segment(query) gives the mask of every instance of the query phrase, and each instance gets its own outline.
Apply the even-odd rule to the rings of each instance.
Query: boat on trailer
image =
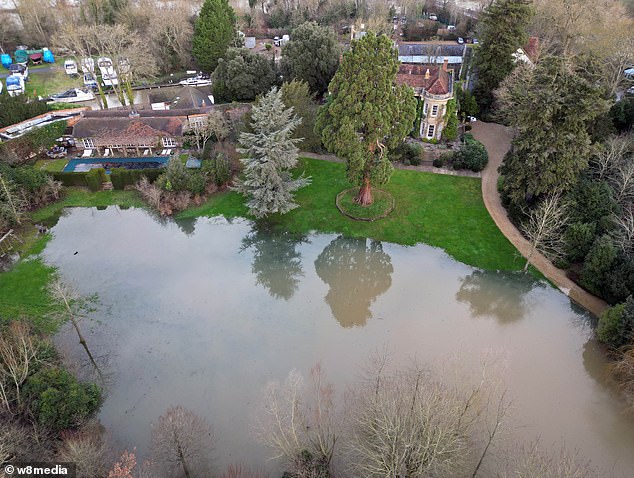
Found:
[[[47,103],[69,103],[84,102],[94,100],[95,96],[93,92],[89,90],[80,88],[72,88],[64,92],[52,95],[47,98]]]
[[[76,75],[78,74],[78,70],[77,65],[75,61],[71,59],[67,59],[64,63],[64,68],[67,75],[72,76]]]

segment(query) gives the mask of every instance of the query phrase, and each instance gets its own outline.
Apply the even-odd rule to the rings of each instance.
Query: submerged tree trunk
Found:
[[[366,174],[363,179],[361,186],[357,195],[354,200],[354,202],[362,206],[368,206],[372,204],[373,200],[371,187],[370,180],[369,176]]]

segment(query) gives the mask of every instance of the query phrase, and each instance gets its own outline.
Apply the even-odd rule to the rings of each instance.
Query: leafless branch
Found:
[[[563,229],[569,220],[566,203],[562,202],[561,198],[559,194],[554,194],[541,200],[539,204],[527,213],[527,219],[521,226],[522,232],[531,244],[531,248],[526,260],[524,271],[526,271],[535,252],[538,251],[544,254],[551,259],[557,258],[563,256],[563,251],[564,243],[562,235]]]

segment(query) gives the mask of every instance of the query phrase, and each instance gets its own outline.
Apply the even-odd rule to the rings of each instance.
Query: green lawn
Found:
[[[9,272],[0,273],[0,322],[22,317],[27,317],[32,320],[37,329],[50,334],[56,330],[59,324],[46,315],[55,306],[48,294],[46,287],[55,274],[55,269],[46,265],[39,256],[50,236],[39,236],[27,233],[21,236],[25,243],[19,247],[22,258]],[[146,207],[135,191],[105,191],[93,192],[71,188],[66,188],[64,198],[57,202],[34,212],[31,216],[32,222],[54,223],[64,207],[71,206],[94,207],[103,207],[114,204],[126,207]]]
[[[34,167],[37,169],[49,172],[61,172],[70,159],[64,158],[62,159],[57,159],[53,160],[49,159],[39,160],[35,163]]]
[[[84,87],[83,78],[80,76],[73,78],[66,74],[63,67],[63,59],[61,63],[57,62],[53,65],[51,65],[49,70],[42,71],[29,66],[29,78],[26,84],[26,94],[30,96],[47,96],[56,93],[62,92],[73,87]],[[44,64],[42,68],[50,64]]]
[[[30,246],[26,258],[18,262],[10,271],[0,274],[0,323],[17,318],[29,318],[38,330],[48,333],[54,332],[59,324],[52,320],[47,315],[55,306],[47,291],[47,286],[55,273],[54,268],[45,265],[38,255],[43,249],[50,236],[44,236],[36,239]]]
[[[449,176],[402,170],[395,171],[389,184],[383,187],[395,197],[396,209],[386,218],[372,223],[355,221],[340,214],[335,205],[335,197],[342,190],[351,187],[345,178],[345,164],[303,158],[299,169],[312,178],[312,184],[297,193],[296,197],[300,207],[283,216],[273,216],[270,221],[291,232],[304,233],[312,231],[339,233],[357,237],[367,237],[407,245],[412,245],[421,242],[444,249],[447,253],[463,263],[489,270],[519,270],[523,263],[516,250],[498,229],[486,210],[481,195],[481,179]],[[178,217],[188,218],[202,216],[224,215],[228,217],[247,216],[242,197],[234,192],[225,192],[214,196],[203,205],[183,211]]]
[[[54,222],[61,212],[64,207],[70,207],[74,206],[83,207],[105,207],[111,205],[118,205],[124,207],[138,207],[145,208],[146,204],[141,199],[136,191],[103,191],[91,192],[87,190],[76,188],[65,188],[62,200],[58,201],[33,212],[31,216],[33,222],[40,222],[49,224]]]

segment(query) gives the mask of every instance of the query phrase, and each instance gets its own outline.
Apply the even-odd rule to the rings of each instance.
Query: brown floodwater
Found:
[[[141,457],[147,453],[152,423],[171,405],[182,405],[207,418],[215,429],[217,467],[236,462],[266,469],[267,452],[253,437],[253,424],[266,384],[283,380],[293,368],[307,375],[310,368],[320,361],[339,393],[359,376],[359,366],[375,351],[387,348],[396,364],[415,359],[433,369],[453,361],[466,372],[476,372],[484,356],[498,364],[513,402],[511,437],[529,442],[538,438],[546,448],[564,444],[601,469],[601,476],[632,476],[634,472],[634,421],[623,416],[623,403],[605,379],[605,358],[592,337],[592,319],[558,290],[524,275],[479,270],[453,260],[441,250],[424,245],[410,247],[327,234],[294,235],[273,233],[244,220],[206,219],[178,222],[157,219],[143,210],[111,208],[76,208],[67,210],[52,229],[53,237],[42,254],[47,262],[57,267],[62,277],[86,295],[97,293],[100,301],[82,324],[84,334],[107,379],[107,396],[98,416],[118,449],[135,447]],[[70,363],[87,363],[73,331],[65,328],[56,338]]]

